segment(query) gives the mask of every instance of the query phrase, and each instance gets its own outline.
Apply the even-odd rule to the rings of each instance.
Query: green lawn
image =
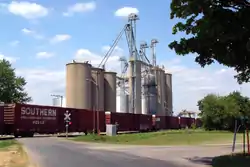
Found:
[[[236,154],[238,155],[227,155],[223,156],[215,157],[212,162],[212,167],[249,167],[250,165],[250,156],[245,156],[241,154]]]
[[[0,139],[0,149],[6,148],[15,144],[17,144],[15,140],[3,140],[1,141]]]
[[[183,145],[206,144],[214,144],[219,143],[217,144],[226,143],[231,143],[233,139],[233,133],[228,132],[216,131],[210,131],[210,132],[199,130],[188,130],[190,131],[182,130],[177,130],[173,131],[164,131],[145,133],[127,134],[123,134],[111,137],[110,136],[100,135],[102,136],[94,135],[80,136],[75,138],[71,138],[71,140],[77,141],[96,142],[106,143],[123,144],[146,145]],[[238,141],[241,141],[241,136],[243,135],[238,135]]]

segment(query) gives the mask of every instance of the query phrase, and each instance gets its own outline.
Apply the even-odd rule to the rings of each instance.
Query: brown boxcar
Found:
[[[186,128],[184,127],[188,126],[188,124],[189,118],[187,117],[181,117],[180,120],[180,127],[182,128]]]
[[[59,132],[59,128],[58,123],[60,118],[63,121],[64,118],[58,116],[63,115],[62,108],[58,107],[47,106],[43,106],[24,104],[15,104],[13,112],[14,122],[13,131],[16,137],[17,136],[19,135],[24,136],[31,136],[35,133],[52,133]],[[6,111],[5,109],[5,113],[7,116],[7,112],[10,113],[10,110]]]
[[[140,117],[140,121],[139,119],[140,125],[140,131],[147,131],[152,130],[152,115],[139,115]]]
[[[4,132],[4,106],[0,106],[0,134],[1,136]]]
[[[78,130],[79,125],[78,122],[78,116],[79,116],[78,114],[80,110],[79,109],[67,108],[56,107],[57,111],[57,121],[55,122],[57,125],[56,124],[54,130],[57,130],[54,132],[65,132],[66,130],[66,125],[64,120],[66,111],[70,114],[70,125],[68,127],[68,132],[77,132]]]
[[[118,113],[106,112],[106,124],[115,124],[117,123],[119,125],[118,128],[119,131],[135,131],[139,129],[139,122],[135,121],[137,120],[135,119],[139,117],[134,115],[136,114],[124,113]]]
[[[167,128],[166,123],[166,121],[165,116],[157,116],[153,115],[152,118],[153,116],[153,125],[154,129],[158,130],[161,129],[166,129]]]
[[[178,117],[170,117],[170,121],[169,119],[170,123],[170,129],[179,129],[179,127],[180,121]]]

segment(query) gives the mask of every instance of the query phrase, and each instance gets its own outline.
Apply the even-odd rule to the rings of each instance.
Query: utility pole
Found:
[[[63,100],[63,96],[61,95],[55,95],[53,94],[50,96],[58,98],[59,100],[60,98],[60,104],[61,102],[60,106],[62,107]]]
[[[96,105],[97,119],[97,131],[98,135],[100,135],[99,122],[99,103],[98,105],[99,101],[99,84],[98,86],[99,78],[99,71],[96,71],[96,81],[95,81],[91,79],[86,79],[86,80],[91,82],[95,85],[96,89]]]

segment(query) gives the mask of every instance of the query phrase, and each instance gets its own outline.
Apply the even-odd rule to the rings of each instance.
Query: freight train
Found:
[[[65,132],[65,121],[64,121],[66,110],[70,115],[70,125],[68,129],[69,132],[83,132],[87,133],[97,129],[101,132],[105,132],[106,128],[106,124],[118,124],[118,131],[149,131],[163,129],[178,129],[186,126],[190,127],[192,123],[201,124],[193,118],[176,117],[166,116],[145,115],[141,114],[121,113],[116,113],[100,111],[92,111],[81,109],[69,108],[46,106],[26,104],[21,104],[17,103],[15,104],[5,104],[4,106],[0,106],[0,134],[5,135],[13,135],[16,137],[20,136],[23,137],[32,137],[35,133],[44,134],[50,134],[61,133]]]

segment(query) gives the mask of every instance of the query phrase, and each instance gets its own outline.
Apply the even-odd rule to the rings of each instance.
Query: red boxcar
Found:
[[[179,125],[180,121],[178,117],[170,117],[170,121],[169,119],[170,123],[170,129],[179,129]]]
[[[0,106],[0,135],[4,133],[4,106]]]
[[[147,131],[152,130],[152,115],[139,115],[140,119],[139,118],[140,125],[139,129],[141,130],[139,131]]]
[[[186,128],[184,127],[188,126],[188,124],[189,118],[185,117],[181,117],[180,120],[180,124],[181,128]]]
[[[106,112],[106,124],[115,124],[117,123],[119,125],[118,128],[119,131],[135,131],[139,129],[139,124],[140,124],[136,119],[139,117],[134,114],[126,113],[118,113]]]
[[[63,113],[62,108],[57,107],[45,106],[32,105],[24,104],[15,104],[12,109],[12,111],[9,107],[7,111],[5,107],[5,117],[7,117],[7,113],[10,114],[11,112],[13,113],[13,117],[8,117],[9,119],[9,123],[10,125],[13,118],[13,126],[12,128],[15,128],[12,130],[16,136],[20,135],[25,136],[31,136],[35,133],[52,133],[59,132],[59,128],[58,123],[61,122],[59,119]],[[63,122],[63,117],[62,120]]]
[[[5,105],[4,110],[4,114],[5,134],[13,134],[16,136],[33,136],[34,133],[48,134],[50,133],[65,132],[65,121],[64,123],[65,112],[68,110],[71,115],[71,120],[72,124],[69,127],[69,132],[73,132],[77,131],[78,127],[78,110],[76,109],[47,106],[43,106],[26,104],[19,104],[15,104]]]
[[[166,129],[167,128],[166,123],[166,121],[165,116],[157,116],[153,115],[152,118],[153,116],[152,120],[153,118],[153,125],[154,129],[158,130],[161,129]]]
[[[106,128],[105,119],[105,112],[101,111],[97,112],[96,111],[80,110],[78,113],[78,121],[77,119],[78,125],[78,130],[76,131],[83,132],[91,132],[96,129],[96,130],[98,129],[102,132],[104,132]]]

